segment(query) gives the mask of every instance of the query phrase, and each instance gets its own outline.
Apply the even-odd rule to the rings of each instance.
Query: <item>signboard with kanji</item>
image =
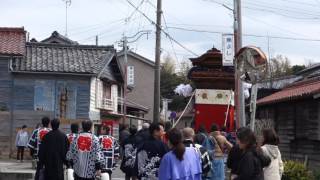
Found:
[[[222,46],[223,62],[223,66],[233,66],[234,52],[234,38],[232,34],[223,34],[222,37]]]

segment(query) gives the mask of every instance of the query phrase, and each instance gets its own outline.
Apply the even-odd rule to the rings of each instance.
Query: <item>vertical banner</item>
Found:
[[[233,34],[223,34],[222,37],[222,46],[223,62],[223,66],[233,66],[234,52],[234,38]]]

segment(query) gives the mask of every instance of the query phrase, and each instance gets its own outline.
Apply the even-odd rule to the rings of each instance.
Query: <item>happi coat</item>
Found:
[[[38,155],[38,151],[41,143],[44,137],[47,133],[51,131],[51,129],[50,128],[42,127],[37,129],[36,129],[33,131],[28,144],[27,146],[29,147],[32,152],[32,153],[36,158]]]
[[[162,158],[168,151],[168,147],[160,140],[158,140],[152,137],[150,137],[150,139],[145,142],[141,145],[137,151],[136,162],[136,169],[138,173],[138,178],[142,180],[158,180],[158,175],[159,175],[158,171],[160,166],[160,163]]]
[[[70,133],[66,135],[68,136],[67,137],[70,145],[71,143],[72,145],[73,140],[79,135],[76,133]]]
[[[83,132],[78,135],[73,141],[69,150],[67,154],[67,160],[70,161],[73,166],[74,172],[78,177],[83,178],[94,178],[95,176],[96,170],[100,169],[104,166],[103,155],[101,149],[101,148],[98,137],[97,137],[90,132]]]
[[[124,152],[123,155],[123,157],[120,168],[126,175],[131,176],[137,176],[137,173],[134,167],[136,159],[137,147],[139,143],[138,139],[136,135],[130,135],[123,143],[122,148]]]
[[[113,136],[107,135],[101,135],[100,137],[99,135],[99,140],[102,150],[103,155],[103,159],[105,163],[105,166],[102,167],[103,170],[108,170],[112,171],[116,166],[117,160],[120,156],[120,149],[118,141]]]

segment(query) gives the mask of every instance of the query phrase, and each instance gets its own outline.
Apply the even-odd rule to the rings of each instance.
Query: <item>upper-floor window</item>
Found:
[[[54,109],[54,81],[50,80],[37,80],[35,81],[34,96],[34,110],[39,111],[53,111]]]
[[[128,66],[127,69],[127,85],[134,85],[134,66]]]

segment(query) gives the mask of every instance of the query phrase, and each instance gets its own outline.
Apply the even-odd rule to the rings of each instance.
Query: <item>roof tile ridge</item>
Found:
[[[296,82],[296,83],[290,85],[283,89],[286,90],[287,90],[299,87],[304,86],[315,84],[320,83],[320,77],[315,77],[317,78],[308,79]]]
[[[89,49],[99,49],[114,50],[114,46],[113,45],[99,46],[94,45],[72,44],[57,44],[51,43],[35,42],[26,42],[26,46],[42,46],[49,47],[64,48],[68,48],[68,47],[72,48]]]

